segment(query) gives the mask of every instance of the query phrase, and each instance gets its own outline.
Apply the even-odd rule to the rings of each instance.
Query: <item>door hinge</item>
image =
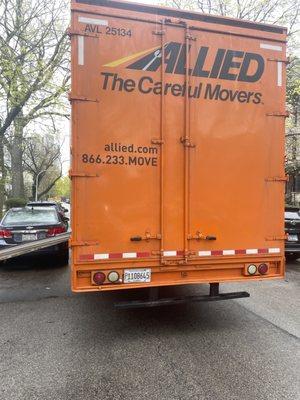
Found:
[[[283,112],[279,112],[267,113],[266,116],[282,117],[286,118],[289,117],[289,112],[287,111]]]
[[[181,137],[180,140],[180,141],[183,145],[184,147],[195,148],[196,146],[196,145],[191,143],[189,138],[185,137]]]
[[[267,58],[267,61],[278,62],[284,63],[284,64],[288,65],[290,63],[290,59],[281,59],[271,58]]]
[[[188,40],[195,41],[197,40],[196,37],[191,36],[193,35],[188,34],[184,37]]]
[[[94,102],[98,103],[99,101],[100,100],[95,98],[91,98],[84,96],[76,95],[72,93],[69,93],[68,98],[70,102],[75,101],[81,101]]]
[[[75,177],[98,177],[101,175],[97,174],[92,174],[86,173],[74,172],[70,170],[69,172],[69,176],[70,178]]]
[[[265,178],[265,181],[268,182],[287,182],[289,180],[289,176],[284,176],[286,177],[271,177]]]
[[[154,139],[151,140],[151,143],[154,144],[160,145],[164,144],[164,140],[154,138]]]
[[[277,236],[269,236],[264,239],[267,241],[284,241],[286,240],[288,235],[286,233],[285,235]]]
[[[74,30],[68,29],[67,33],[69,37],[76,36],[82,36],[89,37],[98,38],[102,35],[99,31],[98,33],[94,32],[87,32],[76,30]]]
[[[99,245],[99,242],[95,241],[77,241],[70,239],[69,242],[70,247],[86,246],[90,246]]]

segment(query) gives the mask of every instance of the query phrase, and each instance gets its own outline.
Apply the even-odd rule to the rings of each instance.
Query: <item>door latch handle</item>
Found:
[[[133,236],[129,239],[132,241],[141,241],[143,240],[148,241],[152,239],[157,240],[161,240],[161,234],[151,235],[151,233],[147,231],[146,233],[145,231],[145,236],[135,235],[137,236]]]
[[[181,136],[180,141],[183,145],[184,147],[195,148],[196,146],[195,144],[191,143],[189,138],[187,137],[182,137]]]
[[[205,235],[203,234],[199,231],[197,231],[195,235],[188,235],[188,240],[215,240],[217,239],[216,236],[212,235]]]
[[[217,239],[216,236],[214,236],[208,235],[208,237],[207,235],[205,239],[208,240],[216,240]]]

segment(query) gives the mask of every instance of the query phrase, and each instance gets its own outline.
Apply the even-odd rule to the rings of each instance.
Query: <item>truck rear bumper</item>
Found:
[[[193,265],[175,265],[161,266],[137,263],[139,264],[126,263],[107,265],[98,263],[77,265],[72,265],[72,291],[78,292],[103,291],[165,286],[183,285],[192,284],[242,281],[283,278],[285,261],[284,257],[266,257],[258,258],[249,258],[242,260],[217,260],[211,260],[210,264],[203,261]],[[151,281],[147,283],[124,283],[123,276],[126,268],[132,269],[137,268],[151,268]],[[111,271],[117,271],[121,279],[117,283],[111,283],[106,279],[102,285],[96,285],[92,279],[93,273],[98,272],[103,272],[106,276]],[[259,265],[265,262],[268,266],[268,271],[265,275],[257,273],[253,275],[247,274],[247,267],[251,264]]]

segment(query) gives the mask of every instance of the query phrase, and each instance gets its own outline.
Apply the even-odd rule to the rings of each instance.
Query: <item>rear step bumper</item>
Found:
[[[219,283],[214,283],[210,285],[210,295],[189,296],[169,298],[158,298],[158,288],[151,288],[150,291],[149,299],[145,300],[137,300],[125,302],[119,302],[114,304],[115,308],[122,309],[143,308],[143,307],[147,308],[172,305],[179,304],[185,304],[195,302],[205,302],[225,300],[229,300],[241,298],[246,298],[251,296],[248,292],[243,292],[219,293]]]

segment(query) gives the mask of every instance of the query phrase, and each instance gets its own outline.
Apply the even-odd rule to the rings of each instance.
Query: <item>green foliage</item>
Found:
[[[14,207],[23,207],[27,204],[27,200],[23,198],[10,198],[5,201],[5,205],[7,210]]]
[[[70,190],[71,184],[70,180],[68,176],[63,176],[56,182],[55,187],[55,196],[65,197],[70,198]]]
[[[294,58],[290,63],[288,66],[287,71],[287,103],[291,106],[293,114],[297,113],[300,107],[300,58],[296,57],[294,57]]]

